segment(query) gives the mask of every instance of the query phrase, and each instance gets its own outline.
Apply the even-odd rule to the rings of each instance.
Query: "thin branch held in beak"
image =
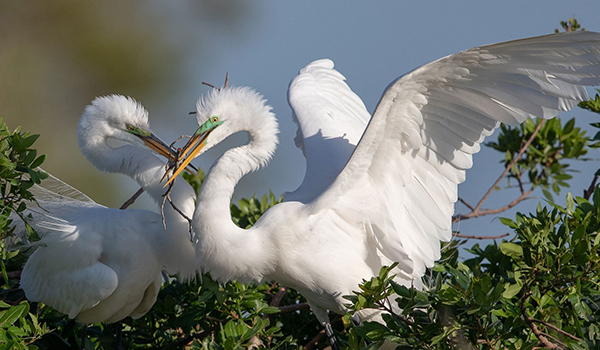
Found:
[[[165,176],[173,170],[173,174],[165,185],[165,187],[175,179],[179,174],[200,152],[206,144],[206,140],[212,131],[222,124],[219,120],[218,116],[214,116],[202,124],[182,149],[178,152],[174,161],[169,163]]]

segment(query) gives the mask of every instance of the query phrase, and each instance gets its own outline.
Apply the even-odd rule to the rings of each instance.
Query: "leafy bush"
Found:
[[[45,156],[37,156],[37,151],[31,148],[39,136],[22,132],[18,129],[12,132],[0,118],[0,227],[2,234],[1,238],[10,237],[14,231],[12,224],[14,216],[21,216],[26,208],[26,201],[34,200],[33,195],[29,190],[35,183],[39,184],[48,175],[37,168],[45,161]],[[45,323],[40,323],[35,315],[29,312],[30,306],[27,301],[22,301],[23,293],[16,287],[18,274],[13,272],[22,265],[24,260],[19,250],[7,249],[12,240],[4,240],[0,240],[0,249],[2,277],[2,301],[0,301],[0,349],[38,349],[33,343],[49,331]],[[29,239],[33,240],[37,238],[34,231],[28,226]]]

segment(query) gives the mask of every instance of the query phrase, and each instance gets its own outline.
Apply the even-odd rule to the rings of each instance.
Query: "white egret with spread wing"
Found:
[[[193,278],[196,272],[194,264],[195,250],[190,237],[188,220],[167,203],[164,207],[165,230],[162,215],[155,211],[132,209],[121,210],[105,207],[94,202],[59,180],[52,179],[53,187],[33,189],[41,207],[32,210],[30,222],[41,236],[41,241],[26,263],[21,278],[21,286],[29,300],[42,302],[84,323],[115,322],[129,316],[136,318],[145,314],[153,305],[163,281],[162,271],[178,275],[183,279]],[[79,122],[78,135],[80,149],[89,161],[102,171],[125,174],[132,178],[160,205],[165,191],[160,181],[164,172],[165,162],[153,154],[145,145],[167,157],[171,157],[170,148],[157,139],[149,130],[147,111],[133,99],[115,95],[96,98],[85,110]],[[170,198],[179,211],[190,218],[193,214],[195,193],[189,184],[180,180],[170,191]],[[114,148],[108,144],[111,138],[125,144]],[[67,191],[75,196],[66,197]]]
[[[427,64],[393,81],[385,90],[372,116],[368,115],[361,101],[349,88],[330,60],[312,62],[289,84],[288,99],[299,125],[299,136],[307,161],[307,173],[301,186],[264,214],[253,227],[243,230],[231,221],[229,206],[235,185],[244,175],[266,165],[276,148],[278,128],[275,116],[262,96],[249,88],[227,88],[211,92],[197,102],[197,117],[200,124],[212,118],[223,124],[191,150],[183,149],[188,157],[179,163],[178,171],[192,158],[236,132],[247,131],[250,141],[245,145],[228,150],[213,165],[200,191],[193,219],[193,229],[197,242],[198,266],[220,280],[236,279],[244,282],[274,280],[295,289],[306,297],[319,321],[329,330],[327,310],[343,314],[346,310],[344,296],[356,291],[362,280],[377,275],[382,266],[399,262],[392,272],[400,284],[420,286],[423,274],[440,256],[440,241],[449,241],[452,236],[451,219],[457,197],[457,185],[465,180],[465,171],[472,166],[472,155],[478,152],[485,137],[491,135],[501,122],[516,125],[531,117],[551,118],[588,98],[585,86],[600,86],[600,33],[579,32],[548,35],[473,48]],[[366,117],[370,120],[356,147],[351,144],[360,136],[350,135],[343,125],[355,131]]]

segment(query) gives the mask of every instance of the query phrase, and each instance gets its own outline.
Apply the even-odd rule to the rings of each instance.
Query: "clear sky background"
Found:
[[[600,1],[377,1],[271,1],[244,2],[244,12],[240,19],[223,26],[218,23],[186,28],[196,33],[191,36],[177,36],[177,29],[171,33],[172,39],[184,42],[171,55],[182,60],[189,83],[184,86],[164,85],[165,96],[144,100],[134,95],[149,111],[153,131],[166,141],[173,141],[178,135],[192,133],[197,127],[194,117],[187,114],[195,109],[196,98],[211,89],[200,84],[203,80],[221,86],[226,72],[230,73],[230,84],[240,86],[250,86],[262,93],[272,106],[280,122],[280,146],[269,167],[244,178],[235,194],[237,198],[254,194],[262,195],[271,189],[276,195],[295,189],[301,182],[304,172],[304,158],[292,141],[296,131],[286,97],[287,85],[300,69],[313,60],[324,58],[332,59],[351,87],[364,101],[369,111],[373,111],[383,90],[392,80],[425,63],[474,46],[551,33],[560,26],[559,22],[573,16],[588,30],[600,31]],[[475,167],[467,173],[467,182],[459,187],[459,195],[475,203],[502,170],[493,151],[485,149],[475,157]],[[146,4],[164,8],[163,23],[181,29],[181,22],[190,23],[186,7],[177,2],[162,3],[155,1]],[[478,224],[463,223],[460,228],[468,234],[486,234],[502,233],[505,229],[490,217],[481,219]],[[588,185],[598,164],[595,160],[572,184],[573,192],[578,195]],[[218,147],[193,163],[206,169],[226,147]],[[126,190],[101,204],[118,207],[135,189],[128,184]],[[595,121],[595,115],[582,111],[577,111],[578,125],[583,126]],[[48,170],[60,178],[77,166],[67,168],[50,165]],[[488,206],[503,205],[510,196],[497,196]],[[531,210],[537,203],[537,199],[518,207],[523,211]],[[244,143],[244,135],[233,138],[227,146]],[[79,188],[90,187],[83,180],[71,184]],[[111,177],[111,181],[127,182],[120,177]],[[78,152],[76,142],[68,152]],[[153,27],[152,21],[148,20],[142,26]],[[197,21],[211,21],[201,17]],[[108,93],[100,90],[96,95]]]

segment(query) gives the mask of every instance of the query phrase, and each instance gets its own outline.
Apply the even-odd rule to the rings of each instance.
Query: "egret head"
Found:
[[[149,131],[148,113],[144,107],[132,98],[119,95],[109,95],[96,98],[91,104],[87,106],[78,124],[78,139],[80,148],[84,155],[93,157],[92,153],[97,150],[99,145],[106,146],[109,139],[114,139],[134,145],[145,146],[168,158],[173,158],[175,152]]]
[[[227,87],[220,90],[216,89],[201,97],[197,103],[197,121],[200,126],[195,135],[196,139],[192,138],[180,153],[180,158],[172,179],[195,157],[203,153],[231,135],[241,131],[247,131],[251,139],[257,135],[268,135],[275,138],[278,133],[278,125],[270,106],[266,104],[266,100],[260,94],[248,87]],[[274,152],[274,148],[266,150],[269,154]]]

